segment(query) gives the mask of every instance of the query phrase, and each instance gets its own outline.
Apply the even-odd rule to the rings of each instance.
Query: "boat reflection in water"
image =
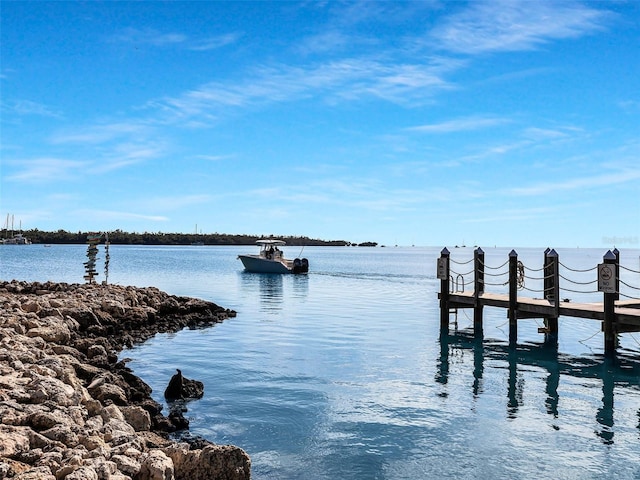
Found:
[[[450,381],[450,356],[457,357],[467,351],[473,352],[473,383],[471,387],[474,399],[481,396],[484,390],[483,377],[487,361],[493,367],[501,365],[508,370],[506,405],[507,419],[516,419],[520,408],[524,405],[525,390],[523,370],[542,369],[548,373],[545,380],[545,411],[552,416],[558,419],[560,397],[558,390],[563,377],[600,381],[602,385],[601,405],[595,413],[596,420],[600,427],[595,433],[604,444],[614,444],[614,391],[616,387],[635,388],[640,387],[640,362],[635,358],[629,358],[619,355],[615,361],[597,357],[593,358],[578,357],[559,353],[557,343],[538,343],[518,344],[517,348],[512,348],[506,343],[474,337],[473,331],[458,331],[452,334],[443,334],[440,338],[440,355],[437,365],[435,381],[444,386]],[[640,408],[637,427],[640,431]],[[441,396],[446,398],[447,392],[443,390]]]
[[[285,276],[278,274],[260,274],[244,271],[239,274],[241,281],[242,289],[246,294],[247,298],[256,298],[259,302],[259,309],[264,312],[275,313],[279,312],[284,308],[285,298],[285,282],[287,291],[287,299],[295,302],[304,301],[308,294],[308,275],[297,275]]]

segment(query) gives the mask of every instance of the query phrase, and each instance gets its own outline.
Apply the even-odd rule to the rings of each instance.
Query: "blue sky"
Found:
[[[391,245],[428,245],[640,247],[640,2],[504,1],[453,2],[1,2],[1,217],[11,214],[25,228],[108,231],[193,232],[211,233],[296,235]]]

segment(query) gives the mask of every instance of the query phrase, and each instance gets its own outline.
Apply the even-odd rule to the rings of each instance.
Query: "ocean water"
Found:
[[[509,349],[506,311],[485,308],[483,340],[473,338],[471,310],[452,314],[449,335],[440,336],[436,260],[442,248],[398,248],[286,247],[287,257],[304,256],[310,260],[310,274],[301,276],[258,275],[244,272],[237,254],[254,252],[254,247],[219,247],[111,246],[109,283],[157,287],[170,293],[203,298],[237,311],[236,317],[210,328],[160,334],[144,344],[122,353],[135,373],[152,386],[155,400],[164,403],[162,392],[176,369],[205,383],[205,396],[187,404],[191,432],[217,443],[238,445],[247,451],[252,460],[252,479],[307,479],[550,478],[640,479],[640,333],[621,335],[618,360],[613,363],[603,361],[603,338],[598,321],[561,317],[557,345],[544,344],[539,319],[519,320],[517,348]],[[86,246],[0,246],[0,279],[82,282]],[[594,293],[595,267],[607,250],[559,249],[562,275],[574,281],[561,291],[562,297],[577,301],[602,301],[602,294]],[[620,249],[624,298],[640,298],[640,249]],[[524,296],[535,296],[541,284],[542,249],[518,249],[518,255],[527,268]],[[485,264],[494,267],[487,291],[506,291],[500,269],[510,249],[486,248]],[[452,269],[461,274],[471,270],[472,248],[452,248]]]

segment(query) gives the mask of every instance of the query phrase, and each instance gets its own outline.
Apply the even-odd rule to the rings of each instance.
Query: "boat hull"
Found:
[[[257,273],[275,273],[280,274],[293,273],[293,268],[284,263],[287,260],[274,260],[266,259],[257,255],[239,255],[239,258],[247,271]]]

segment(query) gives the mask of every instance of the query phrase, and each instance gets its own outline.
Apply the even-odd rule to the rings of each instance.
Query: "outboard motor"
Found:
[[[306,258],[301,259],[297,258],[295,258],[293,262],[293,273],[307,273],[308,271],[309,266],[308,261]]]

